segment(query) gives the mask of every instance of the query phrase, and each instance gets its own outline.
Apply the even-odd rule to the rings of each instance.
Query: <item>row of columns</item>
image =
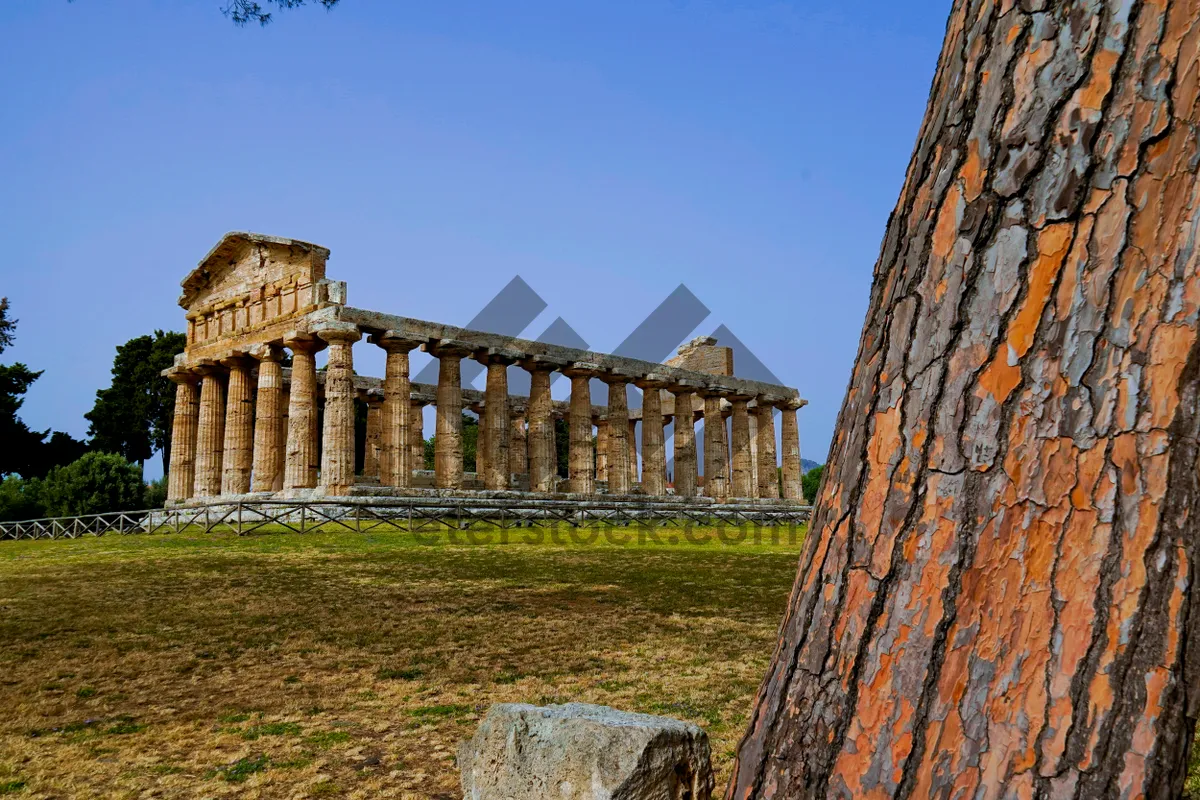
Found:
[[[439,361],[434,468],[437,489],[463,488],[461,359],[471,356],[487,367],[476,467],[487,490],[507,490],[513,473],[528,473],[531,492],[555,491],[557,468],[551,377],[557,370],[570,378],[568,492],[595,494],[597,473],[607,480],[609,494],[628,494],[638,482],[635,420],[630,419],[626,388],[631,382],[643,389],[641,438],[643,494],[666,494],[664,426],[672,419],[662,411],[662,391],[671,392],[674,400],[674,494],[695,497],[699,489],[694,410],[697,396],[702,398],[705,437],[703,494],[719,499],[777,497],[774,413],[782,410],[782,496],[801,501],[797,401],[737,394],[725,389],[653,375],[634,377],[580,362],[568,364],[498,349],[481,350],[452,339],[432,343],[386,332],[370,338],[387,353],[382,395],[369,397],[365,473],[378,476],[382,486],[411,487],[413,471],[423,466],[422,402],[411,397],[408,354],[421,345]],[[311,335],[296,335],[282,342],[293,354],[290,391],[284,392],[280,345],[261,346],[248,353],[168,373],[177,386],[168,492],[169,500],[317,488],[325,495],[348,495],[354,484],[354,387],[352,347],[362,336],[356,325],[334,324]],[[530,373],[530,396],[523,414],[512,415],[508,397],[508,367],[517,363]],[[328,347],[323,430],[318,433],[316,353]],[[589,384],[594,377],[608,383],[607,416],[594,421]],[[723,398],[731,403],[731,442],[727,442]],[[751,445],[750,413],[756,415],[756,441]]]

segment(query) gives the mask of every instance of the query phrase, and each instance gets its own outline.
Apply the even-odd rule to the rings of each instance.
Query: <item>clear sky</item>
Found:
[[[610,351],[682,281],[712,312],[694,334],[726,325],[774,372],[811,402],[799,415],[804,457],[824,461],[855,353],[878,249],[915,140],[949,12],[949,0],[810,2],[651,0],[345,0],[331,13],[317,7],[279,13],[268,27],[237,28],[219,13],[220,0],[5,0],[0,5],[0,209],[0,288],[20,321],[17,343],[0,358],[45,371],[20,412],[28,424],[84,436],[95,389],[106,386],[115,345],[156,328],[183,330],[178,283],[225,231],[248,230],[316,242],[332,249],[328,277],[348,281],[350,305],[462,325],[518,274],[549,304],[525,332],[532,338],[560,315],[596,350]],[[354,349],[359,373],[381,375],[382,354],[365,342]]]

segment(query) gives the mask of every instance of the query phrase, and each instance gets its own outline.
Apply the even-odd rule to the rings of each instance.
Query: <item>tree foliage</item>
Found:
[[[804,473],[801,480],[802,484],[802,489],[804,496],[809,503],[814,502],[820,487],[820,483],[823,475],[824,466],[819,466]]]
[[[236,24],[242,27],[251,22],[255,22],[264,27],[272,20],[273,14],[272,7],[282,11],[306,5],[307,0],[264,0],[266,8],[261,3],[250,0],[231,0],[222,8],[222,12]],[[327,10],[331,10],[341,0],[314,0]]]
[[[462,412],[462,428],[461,432],[464,472],[476,472],[476,458],[479,430],[479,419],[470,413]],[[424,440],[424,469],[431,470],[435,468],[436,435]]]
[[[152,334],[136,337],[117,347],[110,388],[98,390],[93,409],[86,414],[93,449],[118,454],[127,460],[143,463],[155,452],[162,452],[164,472],[169,462],[171,423],[174,407],[175,387],[161,372],[172,365],[175,354],[182,351],[187,343],[183,333],[156,331]]]
[[[14,319],[8,319],[9,300],[5,297],[0,299],[0,354],[13,343],[15,332],[15,328],[18,320]]]
[[[118,455],[109,453],[91,452],[69,465],[54,467],[40,484],[40,500],[47,516],[56,517],[141,509],[144,503],[146,486],[143,482],[141,469]]]
[[[43,373],[32,369],[20,362],[10,365],[0,365],[0,457],[0,475],[19,474],[27,478],[42,476],[55,465],[68,463],[79,457],[86,449],[86,445],[63,432],[33,431],[18,416],[28,389]],[[8,318],[9,304],[7,298],[0,298],[0,353],[14,342],[17,320]]]
[[[36,519],[46,516],[41,500],[41,481],[37,479],[26,479],[16,475],[10,475],[0,480],[0,521],[12,521]]]

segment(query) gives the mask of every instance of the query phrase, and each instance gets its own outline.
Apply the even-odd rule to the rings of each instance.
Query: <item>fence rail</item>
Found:
[[[704,503],[633,501],[582,501],[425,497],[403,498],[349,498],[342,500],[251,500],[211,505],[121,512],[0,523],[0,540],[39,539],[71,539],[87,536],[204,532],[228,532],[240,535],[289,531],[299,533],[321,529],[344,529],[361,532],[387,527],[416,531],[494,526],[501,528],[566,526],[570,527],[648,525],[664,527],[733,526],[787,527],[800,525],[809,519],[811,508],[792,503]]]

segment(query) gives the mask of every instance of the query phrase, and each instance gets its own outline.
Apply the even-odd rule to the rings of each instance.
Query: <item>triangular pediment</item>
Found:
[[[324,279],[326,262],[330,251],[318,245],[297,240],[244,232],[232,232],[225,235],[182,282],[183,292],[178,303],[190,313],[202,313],[206,310],[246,296],[265,287],[310,286]]]

